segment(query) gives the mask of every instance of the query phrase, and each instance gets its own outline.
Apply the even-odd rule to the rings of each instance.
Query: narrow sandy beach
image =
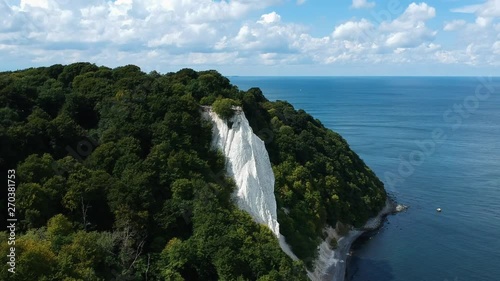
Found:
[[[393,201],[387,200],[386,205],[379,213],[376,217],[372,218],[366,222],[363,228],[349,231],[345,236],[339,236],[333,228],[327,229],[328,237],[319,245],[319,254],[315,266],[314,271],[308,273],[309,278],[314,281],[344,281],[345,277],[347,264],[346,260],[352,244],[358,237],[366,231],[373,230],[380,226],[385,216],[395,211],[396,205]],[[334,250],[330,249],[329,242],[332,238],[337,239],[337,246]]]

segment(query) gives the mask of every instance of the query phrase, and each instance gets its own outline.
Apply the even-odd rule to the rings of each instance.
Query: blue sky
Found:
[[[455,76],[500,75],[500,0],[447,0],[422,2],[401,0],[245,0],[223,1],[199,0],[118,0],[114,1],[94,0],[0,0],[0,70],[12,70],[35,66],[43,66],[59,63],[65,64],[78,61],[87,61],[111,67],[128,64],[136,64],[146,71],[156,70],[161,72],[174,71],[184,67],[198,69],[216,69],[226,75],[438,75]]]

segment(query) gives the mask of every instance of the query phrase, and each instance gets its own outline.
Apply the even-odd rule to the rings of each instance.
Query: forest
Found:
[[[340,222],[358,227],[385,206],[386,194],[382,183],[349,146],[340,135],[324,127],[320,121],[285,101],[268,101],[259,88],[240,90],[215,70],[199,71],[184,69],[174,73],[145,72],[133,65],[111,68],[88,63],[75,63],[0,73],[0,168],[4,171],[16,169],[16,280],[83,280],[307,280],[306,269],[312,267],[324,227]],[[255,223],[248,214],[238,209],[232,197],[235,184],[225,173],[224,153],[211,148],[211,123],[201,117],[201,106],[212,106],[221,117],[229,118],[234,105],[241,106],[254,132],[265,142],[276,178],[275,191],[281,232],[300,261],[294,261],[282,252],[276,238],[266,226]],[[7,231],[2,231],[0,248],[2,265],[8,262]],[[6,221],[7,197],[2,195],[0,220]],[[10,280],[12,274],[2,269],[0,280]]]

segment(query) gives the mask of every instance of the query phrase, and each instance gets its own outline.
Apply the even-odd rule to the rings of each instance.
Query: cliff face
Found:
[[[279,240],[282,250],[293,259],[298,260],[280,233],[277,215],[277,206],[274,191],[275,179],[268,153],[264,143],[252,130],[246,117],[241,108],[236,108],[234,116],[226,121],[221,119],[210,107],[205,107],[203,114],[205,119],[212,121],[212,147],[220,149],[226,157],[226,173],[235,180],[237,187],[235,194],[237,204],[239,208],[248,212],[256,222],[267,225]],[[326,226],[328,236],[318,247],[318,255],[312,271],[308,271],[308,277],[312,280],[344,280],[346,257],[352,243],[363,231],[353,230],[344,236],[338,235],[333,228]],[[381,216],[386,215],[389,211],[387,203],[383,211],[375,218],[365,224],[365,229],[374,229],[379,224]],[[330,239],[338,239],[338,245],[336,249],[330,249]],[[378,223],[369,223],[376,220]]]
[[[269,158],[264,142],[257,136],[253,132],[243,112],[239,109],[237,109],[234,116],[227,122],[223,120],[214,112],[209,110],[204,113],[213,123],[213,146],[223,151],[227,159],[226,167],[228,175],[234,179],[238,188],[235,193],[238,206],[249,213],[253,217],[256,222],[267,225],[274,234],[278,237],[280,236],[279,225],[277,218],[277,210],[276,201],[274,193],[274,176]]]
[[[234,116],[227,121],[222,120],[218,115],[209,108],[204,108],[203,117],[212,122],[212,147],[222,150],[226,158],[226,173],[234,179],[238,189],[234,193],[239,208],[249,213],[256,222],[267,225],[271,231],[275,234],[279,241],[280,246],[285,253],[294,260],[298,259],[287,244],[284,236],[280,234],[279,223],[277,217],[277,207],[274,192],[275,179],[268,153],[264,143],[258,136],[254,134],[244,113],[240,108],[236,109]]]
[[[341,137],[302,110],[296,110],[287,101],[268,101],[259,89],[240,90],[215,71],[196,72],[189,69],[163,75],[142,72],[138,66],[129,65],[112,69],[87,63],[76,63],[68,66],[57,65],[20,71],[0,73],[0,114],[4,117],[1,125],[9,130],[0,130],[4,144],[0,148],[0,165],[7,163],[24,175],[19,185],[19,202],[27,201],[25,209],[20,213],[23,229],[43,232],[51,219],[70,225],[80,225],[80,207],[93,206],[84,217],[96,230],[89,239],[122,233],[125,227],[136,234],[126,248],[113,246],[112,256],[102,266],[85,268],[96,273],[93,279],[106,279],[110,273],[103,269],[124,263],[113,258],[138,248],[144,243],[155,244],[135,257],[139,260],[146,258],[154,268],[165,267],[160,271],[151,273],[151,279],[252,280],[304,280],[306,276],[302,263],[312,270],[318,257],[324,262],[320,267],[328,267],[331,255],[328,251],[317,253],[323,229],[339,221],[359,226],[381,209],[385,196],[383,185]],[[79,276],[78,272],[58,270],[52,267],[49,271],[24,272],[18,274],[48,279]],[[200,105],[212,104],[222,116],[232,116],[229,120],[222,120],[207,106],[203,107],[204,116],[213,126],[200,119]],[[86,154],[71,152],[79,140],[92,142]],[[235,184],[217,180],[212,173],[224,168],[226,174],[234,179]],[[70,247],[79,247],[79,240],[71,239],[79,230],[73,229],[63,236]],[[50,249],[51,263],[57,264],[68,256],[60,254],[58,249]],[[129,267],[127,273],[138,275],[147,274],[147,268]],[[29,197],[41,185],[48,196]],[[74,196],[83,186],[95,188],[86,189],[83,200]],[[254,132],[273,137],[264,143]],[[241,105],[245,113],[238,109],[233,117],[233,103]],[[108,245],[98,245],[97,251],[107,251]],[[44,236],[41,246],[51,242],[49,236]],[[25,240],[40,244],[21,232]],[[284,253],[295,259],[300,258],[300,262],[293,263]],[[158,233],[166,234],[163,240],[156,240]],[[296,256],[290,250],[282,234],[286,237]],[[41,213],[36,216],[30,216],[31,209]],[[154,255],[163,249],[167,255]],[[224,156],[214,152],[211,148],[217,148]],[[232,203],[243,210],[237,212]],[[278,237],[281,253],[274,237]],[[261,226],[251,223],[251,217]],[[252,216],[243,216],[242,211]]]

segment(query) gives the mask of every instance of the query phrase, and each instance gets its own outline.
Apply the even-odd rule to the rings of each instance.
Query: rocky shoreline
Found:
[[[387,215],[405,210],[407,206],[397,205],[393,200],[388,199],[384,208],[380,211],[378,215],[368,220],[362,228],[350,230],[347,234],[342,236],[338,234],[336,230],[331,227],[325,229],[327,236],[319,247],[318,259],[316,260],[314,270],[308,273],[309,278],[314,281],[344,281],[346,273],[347,263],[347,259],[352,243],[365,232],[374,230],[381,226],[383,220]],[[331,239],[336,239],[337,245],[333,250],[331,247]]]

